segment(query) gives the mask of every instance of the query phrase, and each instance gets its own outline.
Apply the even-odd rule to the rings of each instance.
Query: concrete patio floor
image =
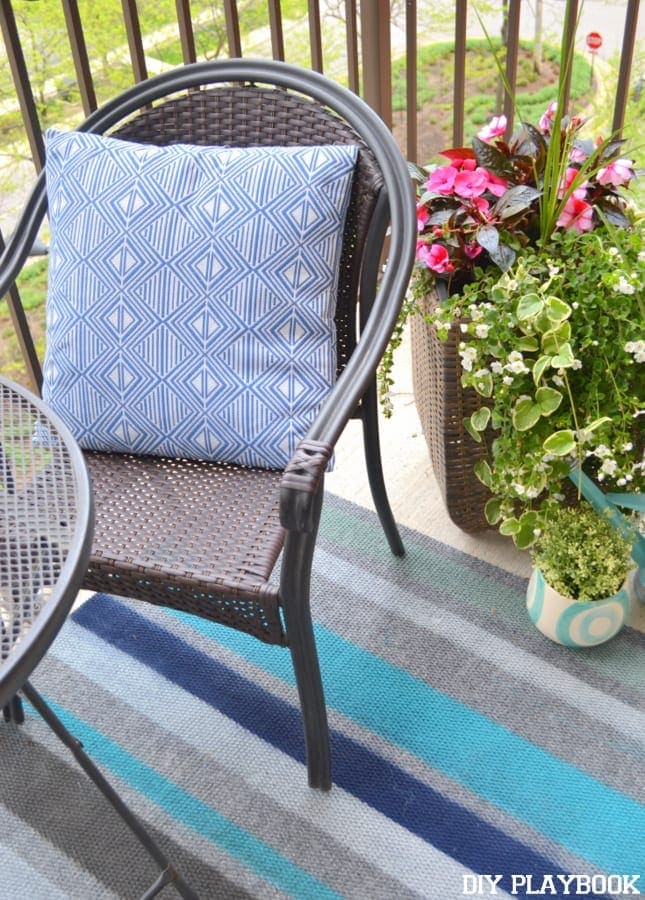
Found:
[[[381,415],[381,446],[386,485],[394,515],[398,522],[519,575],[528,577],[531,567],[529,553],[516,549],[511,539],[502,537],[494,530],[469,535],[460,530],[450,519],[437,484],[413,399],[409,331],[407,331],[401,347],[396,351],[393,376],[395,382],[392,397],[394,412],[389,420]],[[360,422],[350,422],[337,446],[335,470],[326,477],[326,487],[329,491],[368,508],[374,509],[365,471]]]

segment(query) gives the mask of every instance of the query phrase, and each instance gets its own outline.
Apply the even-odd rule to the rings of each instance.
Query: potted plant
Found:
[[[452,518],[467,531],[496,525],[522,548],[531,545],[548,509],[562,502],[563,481],[574,462],[604,484],[642,491],[642,438],[638,429],[645,348],[642,329],[644,297],[645,221],[628,203],[626,191],[634,174],[633,161],[623,155],[621,140],[583,140],[583,120],[563,114],[561,84],[557,103],[551,104],[537,124],[523,123],[516,135],[505,139],[505,117],[497,117],[473,139],[472,147],[445,150],[446,166],[410,167],[418,183],[419,240],[412,292],[418,315],[413,317],[412,339],[415,397],[436,473]],[[381,391],[388,388],[388,356]]]
[[[628,231],[608,227],[584,233],[557,232],[544,247],[526,250],[509,271],[501,275],[484,272],[479,283],[465,286],[462,295],[449,297],[430,317],[441,336],[459,323],[457,350],[462,366],[461,385],[474,391],[486,405],[471,413],[464,424],[473,441],[480,441],[485,454],[474,466],[475,474],[491,493],[484,507],[486,520],[514,539],[519,548],[531,546],[548,513],[569,495],[567,476],[574,464],[606,489],[643,492],[643,439],[641,414],[645,342],[642,338],[644,230],[642,218]]]
[[[559,507],[549,512],[538,538],[531,550],[534,566],[527,590],[527,610],[532,621],[541,632],[552,640],[569,647],[586,647],[603,643],[618,633],[628,619],[631,607],[631,598],[627,583],[628,575],[633,566],[630,556],[632,544],[612,523],[607,516],[595,511],[589,503],[583,501],[576,507]]]

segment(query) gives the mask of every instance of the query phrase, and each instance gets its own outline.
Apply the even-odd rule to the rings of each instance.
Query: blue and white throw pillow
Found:
[[[216,148],[181,145],[154,147],[91,134],[48,130],[46,170],[51,236],[43,397],[60,415],[84,448],[227,461],[249,466],[284,468],[334,382],[336,366],[335,306],[343,230],[357,153],[355,146]]]

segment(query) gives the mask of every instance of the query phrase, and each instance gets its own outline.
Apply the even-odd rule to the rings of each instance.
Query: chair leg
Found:
[[[331,757],[326,706],[310,610],[310,580],[315,540],[315,533],[288,532],[284,549],[280,589],[288,639],[296,680],[304,726],[308,780],[310,787],[327,791],[331,789]],[[316,502],[320,505],[322,494],[321,489]]]
[[[385,486],[381,459],[378,420],[376,383],[372,382],[362,399],[360,410],[362,418],[365,456],[368,479],[376,511],[384,531],[392,553],[396,556],[403,556],[405,551],[399,531],[391,509]]]
[[[21,698],[16,694],[3,709],[3,717],[5,722],[12,722],[16,724],[22,724],[24,721],[24,712]]]

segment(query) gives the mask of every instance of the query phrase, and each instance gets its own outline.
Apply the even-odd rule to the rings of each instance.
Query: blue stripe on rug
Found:
[[[315,897],[324,900],[341,900],[341,896],[317,879],[266,844],[222,815],[213,808],[166,778],[102,733],[50,699],[44,699],[71,733],[80,740],[89,755],[158,806],[175,819],[224,849],[229,853],[242,861],[245,866],[280,889],[302,897]],[[25,701],[25,711],[37,717],[36,711]]]
[[[334,760],[334,780],[341,787],[476,872],[528,872],[539,878],[560,869],[553,862],[407,773],[394,764],[338,731],[332,733]],[[302,728],[299,711],[211,657],[197,650],[173,633],[154,624],[114,598],[99,596],[83,605],[73,616],[77,623],[153,669],[297,760],[303,760]],[[290,658],[286,651],[259,645],[266,655],[275,658],[276,652],[290,671]],[[218,638],[231,631],[215,625]],[[373,705],[373,692],[367,705]],[[190,617],[180,616],[185,624]],[[202,624],[191,619],[190,624]]]

